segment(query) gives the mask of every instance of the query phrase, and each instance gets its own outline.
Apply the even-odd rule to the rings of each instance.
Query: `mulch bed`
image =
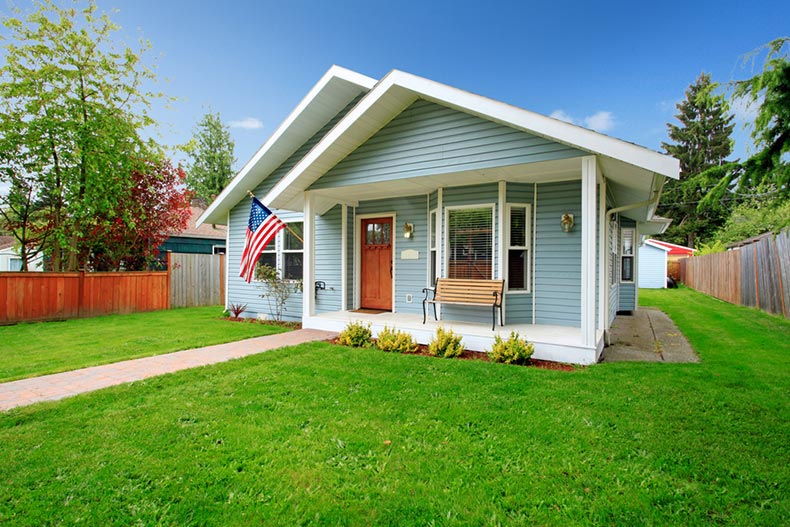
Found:
[[[249,318],[241,317],[237,318],[231,316],[227,317],[221,317],[222,319],[234,322],[251,323],[264,324],[264,325],[285,327],[291,329],[301,329],[303,325],[299,322],[268,320],[263,320],[255,318]]]
[[[574,371],[580,367],[569,364],[535,359],[531,358],[525,366],[558,371]],[[485,352],[465,350],[457,359],[466,360],[478,360],[487,362],[491,362],[489,354]],[[410,354],[432,357],[428,352],[428,345],[419,345],[418,351]],[[337,338],[326,341],[330,343],[340,345]],[[373,342],[375,343],[375,338]]]

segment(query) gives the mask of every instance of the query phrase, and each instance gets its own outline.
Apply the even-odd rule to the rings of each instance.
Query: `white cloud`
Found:
[[[575,122],[573,118],[563,110],[559,109],[554,111],[550,115],[550,117],[570,123],[574,124]]]
[[[246,117],[240,120],[233,120],[228,123],[231,128],[240,128],[248,130],[255,130],[263,128],[263,123],[260,119],[252,117]]]
[[[579,119],[575,118],[561,109],[551,112],[550,117],[573,124],[577,124],[599,132],[605,132],[611,130],[615,124],[615,119],[613,113],[608,111],[599,111],[592,115]]]
[[[614,127],[615,121],[613,114],[607,111],[599,111],[592,115],[584,118],[584,122],[586,127],[599,132],[605,132],[610,130]]]

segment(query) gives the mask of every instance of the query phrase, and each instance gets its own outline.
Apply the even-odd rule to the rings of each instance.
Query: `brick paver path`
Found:
[[[214,364],[282,347],[300,344],[306,342],[334,338],[337,333],[305,329],[278,334],[253,338],[241,341],[182,351],[161,355],[136,359],[0,384],[0,412],[6,410],[39,402],[56,400],[86,392],[199,366]]]

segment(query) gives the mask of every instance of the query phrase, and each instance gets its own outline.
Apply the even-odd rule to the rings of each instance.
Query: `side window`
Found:
[[[514,204],[508,204],[508,236],[507,259],[507,283],[509,291],[521,291],[528,292],[530,288],[530,259],[531,231],[530,226],[531,222],[530,205]]]
[[[635,230],[630,228],[621,230],[621,245],[620,249],[621,259],[621,273],[620,278],[622,282],[634,282],[634,244]]]
[[[618,258],[617,249],[619,245],[618,232],[617,218],[613,217],[609,224],[609,230],[608,249],[609,255],[608,262],[609,281],[610,287],[615,287],[617,284]]]
[[[285,229],[282,231],[283,239],[283,278],[290,280],[301,280],[303,275],[303,242],[298,238],[303,238],[303,222],[288,223],[291,230]],[[294,231],[299,237],[294,235]]]
[[[430,239],[429,243],[430,263],[429,262],[430,268],[429,274],[431,287],[435,284],[437,276],[437,243],[438,238],[437,225],[437,210],[435,209],[430,212],[430,218],[429,235]]]

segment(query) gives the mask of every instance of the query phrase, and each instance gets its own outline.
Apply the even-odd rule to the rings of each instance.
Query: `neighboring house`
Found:
[[[0,272],[16,271],[20,271],[22,266],[22,260],[16,247],[16,239],[12,236],[0,236]],[[32,259],[29,264],[29,271],[43,271],[43,261],[40,255]]]
[[[638,254],[638,287],[655,289],[658,288],[666,288],[668,272],[667,265],[670,248],[658,243],[654,240],[646,240],[643,245],[639,247]]]
[[[218,254],[224,254],[226,249],[227,225],[212,224],[204,223],[198,226],[197,221],[204,212],[206,207],[193,203],[190,207],[191,214],[186,229],[177,235],[171,236],[159,247],[161,259],[168,250],[177,253]]]
[[[303,292],[291,295],[285,317],[301,320],[304,327],[339,331],[355,320],[371,323],[374,334],[387,325],[408,331],[424,344],[434,335],[437,322],[422,323],[423,290],[438,277],[496,278],[506,280],[503,326],[491,331],[491,308],[439,305],[441,324],[462,334],[467,349],[490,350],[495,334],[516,331],[535,344],[535,358],[584,364],[597,362],[604,344],[604,335],[618,311],[636,309],[635,243],[641,236],[663,232],[670,220],[654,217],[665,177],[678,178],[680,164],[674,158],[589,130],[397,70],[378,80],[335,66],[328,71],[200,218],[199,223],[229,224],[226,303],[246,303],[249,315],[267,316],[269,308],[258,284],[246,284],[238,275],[250,207],[249,189],[304,237],[304,245],[284,229],[260,259],[277,267],[286,277],[303,280]],[[575,223],[566,233],[560,223],[570,213]],[[407,223],[413,235],[404,238]]]

